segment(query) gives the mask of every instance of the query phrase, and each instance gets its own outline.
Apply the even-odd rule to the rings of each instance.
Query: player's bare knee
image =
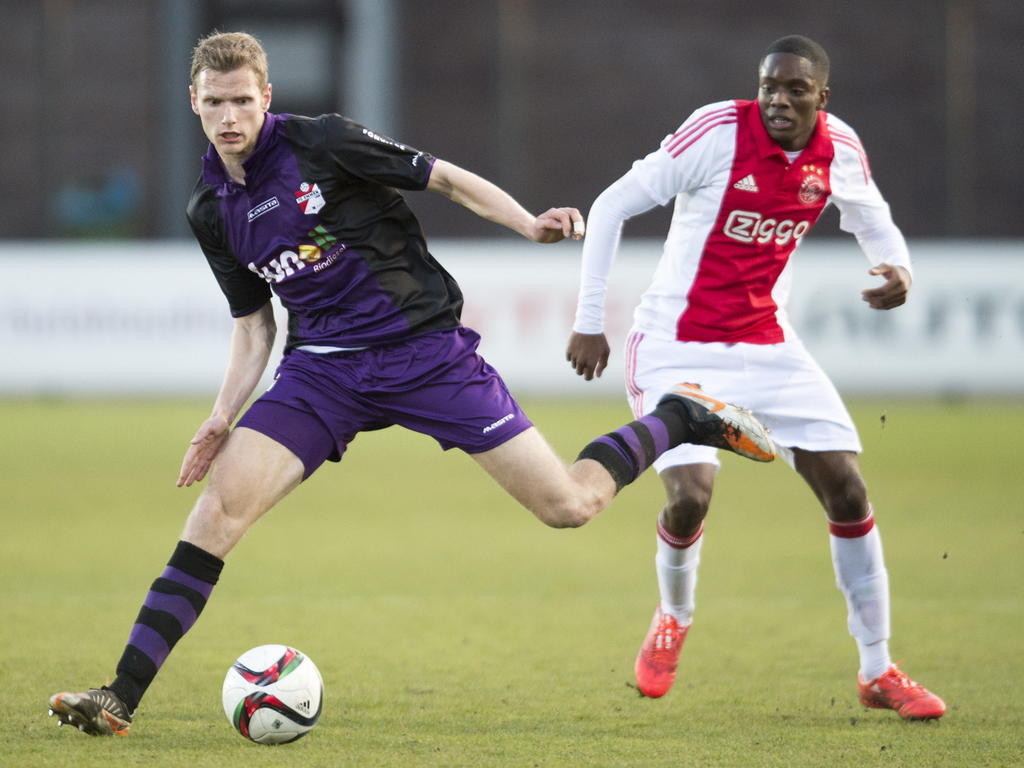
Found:
[[[867,491],[863,480],[858,473],[839,478],[823,491],[822,497],[829,519],[836,521],[852,521],[864,518],[867,513],[868,507]]]
[[[212,486],[204,490],[197,501],[186,523],[186,532],[188,540],[197,545],[220,556],[230,550],[241,537],[250,524],[251,518],[241,503],[227,498]]]
[[[567,498],[550,502],[537,509],[533,510],[538,519],[546,525],[553,528],[578,528],[585,524],[595,516],[599,510],[598,505],[579,498]]]
[[[710,502],[710,492],[695,488],[692,493],[673,496],[664,507],[661,518],[661,523],[669,533],[682,538],[692,536],[699,528],[707,514]]]
[[[591,519],[591,517],[580,515],[562,510],[554,513],[546,510],[536,516],[546,525],[553,528],[579,528]]]
[[[697,531],[706,516],[711,501],[712,485],[690,480],[686,482],[673,482],[671,478],[666,478],[666,487],[668,500],[661,516],[661,522],[671,534],[681,537],[688,537]]]

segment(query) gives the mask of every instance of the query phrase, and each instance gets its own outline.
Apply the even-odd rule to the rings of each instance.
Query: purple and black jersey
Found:
[[[413,334],[458,326],[463,297],[456,282],[429,253],[419,224],[397,189],[420,190],[426,188],[434,158],[335,114],[314,118],[268,113],[254,152],[244,163],[246,184],[239,184],[229,179],[212,145],[204,158],[204,168],[188,206],[188,220],[228,301],[232,316],[239,317],[258,311],[275,292],[289,313],[288,349],[301,345],[360,347],[395,341]]]

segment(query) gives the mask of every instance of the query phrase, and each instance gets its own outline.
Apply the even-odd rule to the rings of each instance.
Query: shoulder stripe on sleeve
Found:
[[[864,180],[866,184],[869,181],[871,176],[870,168],[867,155],[858,137],[850,130],[844,130],[837,127],[835,123],[829,120],[826,124],[828,132],[833,142],[837,144],[841,144],[854,150],[857,155],[864,173]]]
[[[859,138],[851,131],[844,131],[836,127],[835,123],[830,121],[828,124],[829,131],[832,136],[837,137],[844,138],[859,145],[860,143]]]
[[[683,144],[689,145],[693,143],[690,139],[696,140],[706,133],[709,129],[718,125],[736,121],[737,111],[735,106],[730,106],[712,111],[693,121],[686,123],[674,134],[665,141],[664,147],[674,158],[686,148]]]
[[[860,161],[863,170],[865,184],[869,181],[871,174],[867,156],[860,143],[855,139],[848,138],[833,131],[831,131],[833,142],[852,148],[856,153]]]
[[[681,145],[677,145],[675,149],[670,151],[670,155],[674,158],[678,157],[687,149],[695,143],[707,133],[713,129],[720,126],[730,124],[734,124],[738,121],[735,118],[731,119],[723,119],[708,125],[698,133],[694,135]]]

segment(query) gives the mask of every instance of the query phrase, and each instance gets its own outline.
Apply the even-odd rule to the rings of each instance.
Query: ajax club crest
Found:
[[[798,194],[799,201],[805,205],[813,205],[819,201],[826,192],[826,185],[822,177],[821,170],[813,166],[804,166],[802,170],[805,172]]]
[[[323,208],[325,204],[325,200],[321,191],[317,184],[311,184],[307,182],[301,182],[299,189],[295,193],[296,201],[303,213],[307,215],[311,215],[316,213]]]

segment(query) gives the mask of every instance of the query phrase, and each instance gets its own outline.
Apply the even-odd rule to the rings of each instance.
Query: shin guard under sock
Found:
[[[659,587],[661,611],[673,616],[681,626],[687,626],[691,623],[695,606],[695,593],[700,555],[704,529],[702,524],[694,534],[684,539],[675,536],[667,531],[659,520],[655,564]]]
[[[639,419],[594,440],[583,449],[577,459],[593,459],[602,464],[615,481],[617,491],[632,482],[662,454],[686,441],[691,432],[685,417],[685,409],[677,402],[667,401]]]
[[[868,515],[862,520],[840,523],[830,521],[830,546],[837,585],[845,597],[848,608],[848,627],[857,644],[860,656],[861,674],[867,679],[872,679],[885,670],[891,662],[888,655],[888,641],[890,630],[889,588],[879,531],[874,523],[873,511],[869,505]]]
[[[153,582],[131,631],[127,645],[116,668],[117,676],[109,688],[121,698],[129,712],[133,712],[175,644],[192,627],[205,605],[224,565],[222,560],[188,542],[180,540],[162,575]]]

